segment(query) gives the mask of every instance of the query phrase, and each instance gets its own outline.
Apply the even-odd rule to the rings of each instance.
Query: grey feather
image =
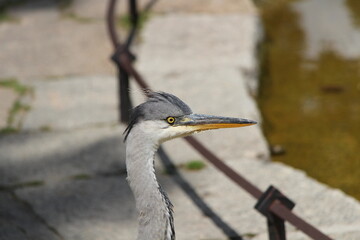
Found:
[[[161,188],[156,178],[154,166],[154,156],[159,146],[162,142],[176,138],[186,136],[198,131],[208,130],[216,128],[248,126],[257,123],[251,120],[236,118],[231,118],[197,114],[193,114],[190,108],[182,101],[174,95],[162,92],[155,92],[150,94],[146,102],[142,103],[133,110],[131,120],[125,132],[126,148],[126,162],[129,184],[134,195],[139,216],[139,228],[137,240],[175,240],[175,235],[173,217],[173,210],[171,202],[165,193]]]
[[[140,121],[153,120],[165,120],[168,116],[177,117],[193,113],[189,106],[177,97],[171,94],[163,92],[154,92],[150,93],[147,101],[139,105],[132,110],[132,112],[129,124],[124,133],[125,135],[125,142],[129,133],[135,124]]]
[[[175,232],[174,225],[173,210],[173,206],[170,200],[165,191],[164,192],[160,185],[159,184],[159,190],[161,194],[162,195],[167,207],[167,209],[169,213],[169,219],[168,219],[170,227],[170,238],[171,240],[175,240]],[[164,238],[165,240],[168,233],[166,231],[165,234]]]

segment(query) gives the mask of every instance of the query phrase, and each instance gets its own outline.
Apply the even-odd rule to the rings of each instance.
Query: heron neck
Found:
[[[137,208],[139,215],[139,223],[138,240],[150,239],[173,240],[173,235],[172,205],[162,190],[157,181],[154,168],[154,156],[158,147],[158,143],[152,142],[151,139],[147,139],[135,129],[133,129],[127,138],[126,147],[126,163],[128,176],[127,178],[135,198]]]

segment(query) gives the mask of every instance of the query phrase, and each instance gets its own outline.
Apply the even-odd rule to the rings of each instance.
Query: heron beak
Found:
[[[194,131],[201,131],[213,129],[226,128],[232,128],[248,126],[256,124],[258,122],[251,120],[238,118],[234,118],[217,116],[198,114],[189,114],[191,115],[186,115],[177,120],[177,122],[173,125],[176,126],[184,126],[193,128]]]

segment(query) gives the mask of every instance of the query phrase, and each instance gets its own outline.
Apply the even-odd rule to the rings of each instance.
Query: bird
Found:
[[[133,193],[138,214],[138,227],[137,240],[175,240],[175,235],[173,213],[173,206],[167,195],[158,182],[155,174],[154,163],[155,154],[161,143],[175,138],[187,136],[193,133],[212,129],[240,127],[256,124],[256,121],[240,118],[234,118],[200,114],[193,113],[189,106],[173,94],[162,92],[150,92],[146,101],[142,103],[133,109],[131,114],[129,123],[124,133],[124,139],[126,147],[126,158],[127,180]]]

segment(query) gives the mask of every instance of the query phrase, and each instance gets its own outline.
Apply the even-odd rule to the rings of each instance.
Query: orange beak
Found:
[[[197,131],[201,131],[213,129],[226,128],[232,128],[248,126],[256,124],[258,122],[251,120],[239,118],[234,118],[217,116],[198,114],[189,114],[191,115],[186,115],[177,120],[173,127],[179,126],[183,126],[192,127]]]

